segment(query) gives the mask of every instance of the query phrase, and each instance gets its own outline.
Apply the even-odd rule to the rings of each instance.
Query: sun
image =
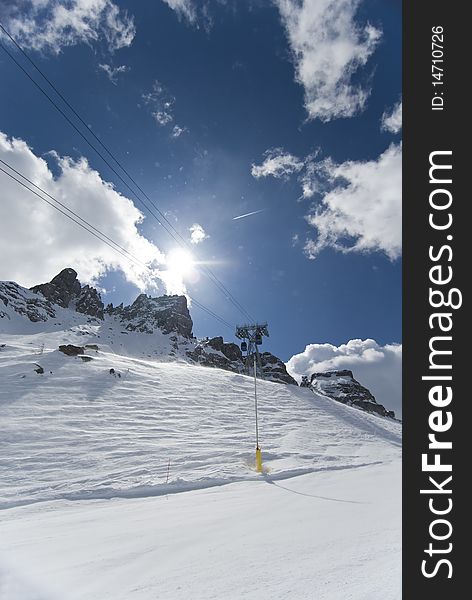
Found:
[[[194,268],[195,262],[190,252],[183,249],[175,249],[168,254],[166,260],[168,271],[173,275],[183,277],[191,274]]]

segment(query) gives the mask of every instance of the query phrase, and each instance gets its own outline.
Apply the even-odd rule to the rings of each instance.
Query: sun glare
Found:
[[[191,253],[183,249],[175,249],[169,253],[166,260],[168,269],[171,273],[179,276],[184,277],[192,272],[195,263]]]

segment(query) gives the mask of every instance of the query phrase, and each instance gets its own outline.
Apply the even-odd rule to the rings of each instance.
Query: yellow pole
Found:
[[[262,457],[262,453],[260,448],[258,446],[256,449],[256,470],[258,473],[262,473],[263,472]]]

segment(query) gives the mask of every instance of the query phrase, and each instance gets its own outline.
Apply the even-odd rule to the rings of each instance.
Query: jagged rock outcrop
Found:
[[[85,348],[83,347],[77,346],[70,344],[66,344],[68,345],[60,345],[58,349],[61,352],[69,356],[74,356],[81,355],[85,353]]]
[[[55,318],[56,312],[52,303],[45,298],[35,294],[13,282],[0,282],[0,319],[10,319],[8,312],[1,309],[2,303],[4,308],[11,308],[15,312],[26,317],[33,322],[45,322],[51,318]]]
[[[193,323],[188,309],[186,296],[169,295],[154,298],[141,293],[130,306],[124,307],[121,305],[115,308],[111,306],[107,306],[107,313],[119,317],[122,322],[124,327],[129,331],[136,331],[144,333],[152,334],[156,329],[160,329],[164,334],[177,333],[186,338],[191,338]]]
[[[68,308],[70,303],[73,298],[75,299],[81,292],[81,285],[77,278],[77,272],[71,268],[64,269],[48,283],[40,284],[32,287],[31,290],[36,293],[41,293],[47,300],[64,308]]]
[[[375,413],[384,416],[395,418],[395,413],[386,409],[383,405],[379,404],[369,390],[360,384],[354,377],[352,371],[348,370],[336,370],[319,373],[314,373],[311,377],[311,387],[315,390],[335,400],[347,405],[354,406],[366,411]]]
[[[85,285],[81,290],[76,300],[75,308],[77,312],[95,317],[103,320],[104,316],[104,306],[99,293],[95,288]]]
[[[30,290],[36,294],[40,294],[51,303],[56,304],[64,308],[75,308],[76,311],[96,318],[103,319],[104,313],[104,306],[100,296],[96,289],[86,285],[83,288],[77,278],[77,272],[71,268],[64,269],[48,283],[33,286]]]
[[[287,384],[298,385],[295,379],[288,374],[285,364],[277,357],[269,352],[264,352],[260,354],[263,370],[264,378],[273,381],[280,381]]]
[[[244,366],[242,353],[238,345],[233,343],[225,343],[223,337],[220,336],[205,340],[199,343],[193,350],[187,351],[187,356],[203,366],[219,368],[239,373],[244,372]]]
[[[234,343],[225,343],[222,336],[218,336],[210,339],[207,343],[207,345],[216,350],[221,352],[228,360],[233,361],[243,361],[243,356],[239,346]]]
[[[195,362],[203,366],[208,367],[218,368],[238,373],[244,372],[244,366],[242,361],[230,361],[227,357],[216,351],[212,352],[200,344],[193,350],[187,351],[186,353],[188,357]]]
[[[117,341],[114,336],[134,332],[148,334],[159,332],[169,336],[167,342],[156,338],[157,345],[163,344],[154,354],[190,360],[203,366],[214,367],[238,373],[246,373],[245,359],[238,344],[227,342],[220,336],[198,342],[192,334],[193,322],[189,312],[186,296],[166,295],[154,298],[141,293],[130,306],[107,304],[106,309],[98,291],[89,285],[81,286],[74,269],[68,268],[63,270],[48,283],[37,285],[28,290],[12,282],[0,282],[0,321],[15,323],[15,313],[26,316],[32,322],[55,320],[54,326],[62,326],[66,324],[79,335],[90,335],[90,329],[84,328],[84,319],[78,319],[78,313],[92,317],[86,321],[98,330],[93,333],[111,345]],[[284,363],[269,352],[262,352],[261,359],[264,380],[297,385],[295,380],[287,373]],[[82,346],[64,345],[58,349],[65,354],[83,356],[85,351]],[[87,346],[98,351],[97,344]],[[147,356],[151,356],[153,351],[147,350]],[[99,328],[99,320],[105,321]],[[127,346],[120,340],[120,346]],[[145,344],[149,349],[149,339]],[[1,311],[2,303],[6,310]]]
[[[239,346],[234,343],[225,343],[222,337],[218,336],[211,339],[200,342],[196,348],[191,351],[187,351],[187,356],[196,362],[204,366],[214,367],[239,373],[246,373],[246,367],[244,358]],[[287,373],[285,365],[281,360],[269,352],[264,352],[260,354],[264,380],[288,384],[298,385],[296,381]]]

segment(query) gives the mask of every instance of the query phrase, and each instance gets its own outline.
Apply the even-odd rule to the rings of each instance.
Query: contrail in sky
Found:
[[[257,214],[258,214],[264,211],[264,209],[259,209],[261,210],[258,210],[251,212],[238,216],[234,217],[232,220],[236,220],[240,219]]]

